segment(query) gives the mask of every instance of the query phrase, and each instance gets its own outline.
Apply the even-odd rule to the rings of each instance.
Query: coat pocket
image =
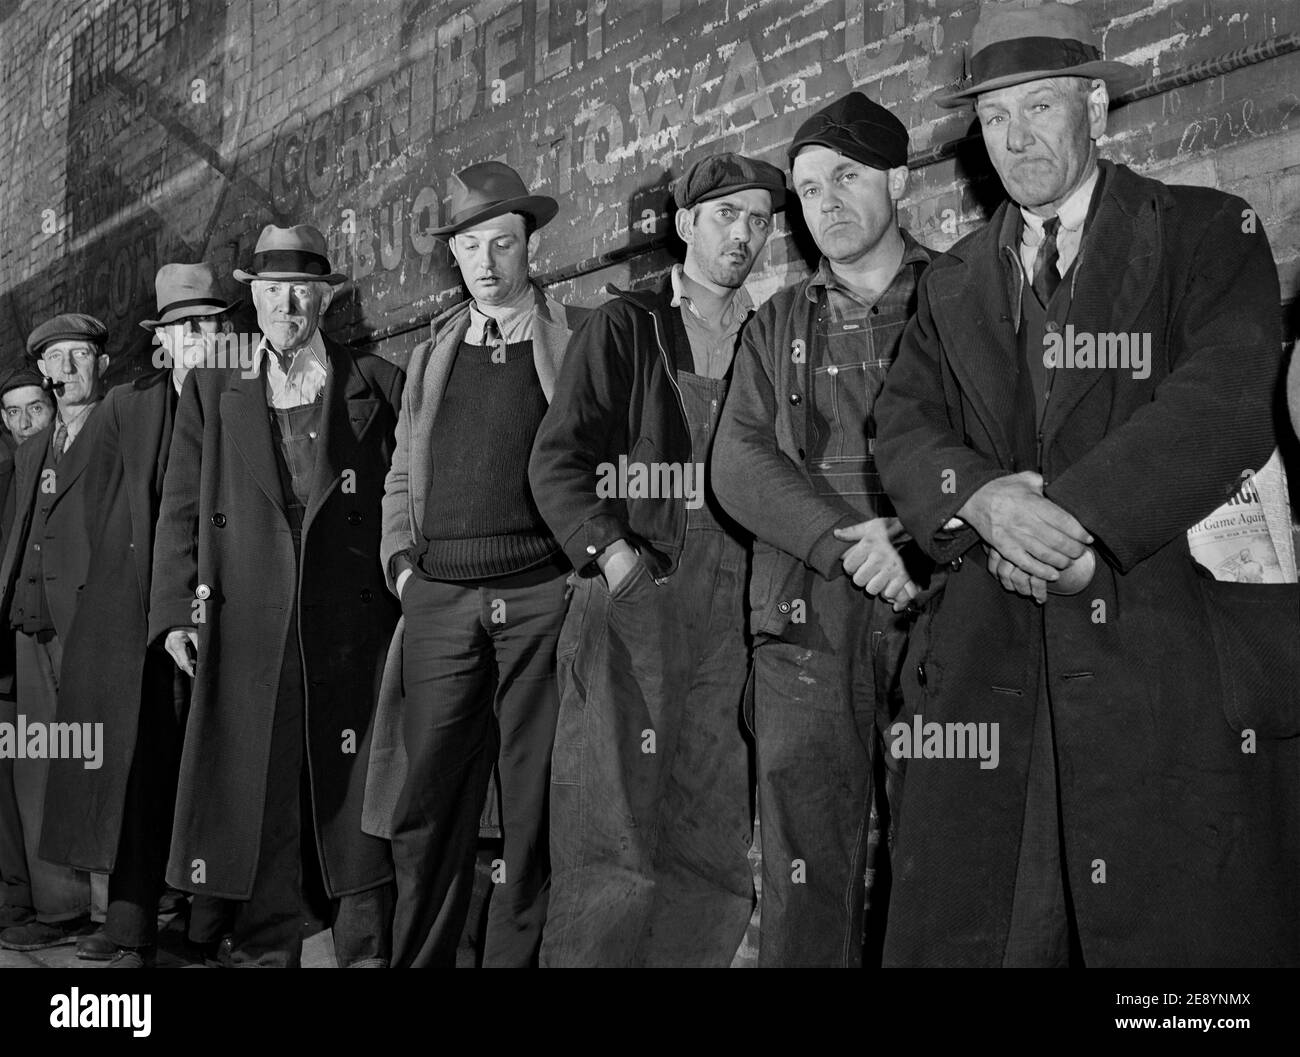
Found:
[[[1225,718],[1236,732],[1251,730],[1262,737],[1285,738],[1300,734],[1300,584],[1250,584],[1219,581],[1193,562],[1218,662]]]

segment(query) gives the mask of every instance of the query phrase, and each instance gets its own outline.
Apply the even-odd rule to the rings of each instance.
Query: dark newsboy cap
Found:
[[[0,396],[19,388],[28,387],[35,387],[39,389],[44,387],[44,377],[33,367],[22,366],[11,369],[0,383]]]
[[[80,313],[64,313],[56,316],[36,327],[27,338],[26,347],[28,355],[37,359],[45,346],[58,341],[73,340],[88,341],[102,346],[107,339],[107,329],[104,324],[94,317]]]
[[[906,127],[889,110],[867,98],[863,93],[855,91],[844,96],[815,113],[798,129],[788,151],[791,167],[800,149],[812,145],[825,146],[867,166],[884,170],[907,165],[909,138]]]
[[[767,190],[771,195],[773,213],[783,207],[786,193],[785,176],[777,167],[764,161],[724,151],[695,161],[673,184],[674,199],[679,208],[688,209],[701,202],[712,200],[737,191],[749,189]]]

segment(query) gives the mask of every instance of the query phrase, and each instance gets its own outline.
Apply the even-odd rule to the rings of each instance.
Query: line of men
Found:
[[[1300,731],[1285,663],[1274,695],[1236,677],[1283,634],[1300,643],[1300,589],[1225,586],[1197,572],[1184,535],[1276,447],[1272,408],[1281,362],[1278,279],[1267,241],[1242,200],[1213,190],[1165,185],[1098,157],[1111,93],[1131,72],[1102,58],[1082,11],[1049,3],[986,7],[972,35],[969,83],[940,97],[940,106],[973,106],[990,160],[1009,197],[983,228],[936,255],[897,225],[908,176],[906,127],[857,91],[809,117],[788,146],[790,173],[730,152],[699,159],[673,185],[684,258],[654,290],[620,291],[592,312],[556,302],[530,278],[540,232],[560,208],[498,161],[457,173],[441,229],[470,299],[438,319],[403,371],[323,337],[318,325],[340,276],[314,227],[266,228],[245,271],[262,335],[251,365],[158,375],[98,398],[103,326],[66,316],[35,330],[27,347],[59,392],[56,419],[16,454],[15,515],[0,576],[17,642],[17,711],[40,720],[106,721],[102,774],[61,761],[12,761],[35,918],[0,933],[6,947],[89,940],[87,871],[109,873],[103,951],[124,967],[150,964],[157,896],[165,882],[211,902],[224,965],[296,966],[305,907],[330,924],[340,966],[452,966],[470,908],[480,816],[493,798],[502,834],[482,951],[487,966],[728,965],[756,905],[749,853],[756,812],[762,837],[760,966],[862,965],[873,829],[884,826],[891,882],[881,959],[887,965],[1300,964]],[[209,345],[229,307],[210,268],[184,265],[160,271],[158,337],[170,350]],[[814,273],[756,308],[743,286],[791,192],[821,256]],[[1044,340],[1066,329],[1153,335],[1150,375],[1049,364]],[[895,719],[1000,730],[1000,762],[880,751]]]

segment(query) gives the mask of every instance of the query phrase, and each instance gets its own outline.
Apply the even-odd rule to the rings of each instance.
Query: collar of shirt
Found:
[[[491,313],[484,312],[475,300],[470,303],[470,324],[464,340],[470,345],[484,345],[484,331],[489,320],[494,320],[507,344],[532,341],[535,309],[540,292],[530,281],[527,291],[514,302],[496,309]]]
[[[1062,277],[1068,271],[1078,253],[1093,192],[1099,176],[1099,168],[1095,165],[1088,179],[1067,197],[1058,210],[1060,225],[1057,235],[1057,271]],[[1020,211],[1024,221],[1021,237],[1020,258],[1027,276],[1032,276],[1038,249],[1044,238],[1045,219],[1021,207]]]
[[[823,256],[820,260],[817,268],[811,276],[805,289],[805,295],[811,302],[816,302],[818,298],[817,288],[821,287],[842,293],[867,308],[871,307],[874,301],[868,301],[847,286],[835,275],[827,258]],[[918,262],[924,264],[929,262],[928,254],[905,229],[899,229],[904,243],[904,253],[897,272],[891,282],[890,287],[898,281],[898,276],[911,265]],[[882,290],[877,296],[876,301],[887,291]]]
[[[745,318],[754,306],[752,298],[744,285],[737,288],[725,307],[719,319],[711,322],[695,304],[698,295],[694,292],[703,288],[685,272],[682,264],[673,264],[670,274],[672,294],[670,305],[676,308],[685,304],[689,312],[682,317],[687,323],[693,318],[717,331],[725,332]]]
[[[64,453],[72,445],[87,420],[97,405],[98,401],[87,405],[83,405],[70,419],[65,419],[61,412],[57,416],[55,430],[57,434],[58,426],[62,425],[66,433],[66,437],[63,448]]]
[[[283,367],[279,354],[274,351],[268,339],[264,335],[254,354],[252,369],[260,374],[265,361],[266,394],[268,405],[273,408],[285,409],[314,403],[324,386],[328,376],[328,359],[322,336],[318,329],[307,344],[295,351],[287,369]]]

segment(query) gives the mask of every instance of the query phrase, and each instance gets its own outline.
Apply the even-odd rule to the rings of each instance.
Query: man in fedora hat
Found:
[[[1279,286],[1268,242],[1245,201],[1217,190],[1161,184],[1097,156],[1110,99],[1128,68],[1103,61],[1081,5],[986,5],[971,38],[970,82],[940,96],[941,106],[974,104],[987,152],[1009,196],[985,226],[936,259],[922,285],[919,308],[878,405],[878,454],[883,482],[909,531],[935,560],[955,565],[931,633],[906,664],[905,690],[916,728],[930,719],[999,737],[997,765],[912,749],[885,954],[887,965],[1296,965],[1300,960],[1300,750],[1292,671],[1274,694],[1259,694],[1300,640],[1300,603],[1295,585],[1221,585],[1190,558],[1186,532],[1232,494],[1274,449],[1273,397],[1280,364]],[[1247,667],[1255,690],[1235,690]],[[1284,639],[1272,655],[1264,648],[1271,633]]]
[[[402,603],[404,622],[393,642],[402,657],[388,666],[403,688],[401,739],[407,765],[389,824],[397,876],[394,966],[452,965],[469,906],[478,823],[494,760],[498,766],[504,850],[490,902],[483,960],[486,966],[525,966],[535,961],[549,890],[545,799],[556,711],[555,644],[565,609],[567,561],[539,512],[528,484],[528,458],[535,433],[555,389],[560,359],[581,312],[548,298],[529,276],[538,230],[555,216],[559,204],[550,197],[531,194],[515,171],[497,161],[469,166],[453,178],[446,223],[433,233],[446,239],[470,298],[433,322],[432,336],[412,352],[397,434],[397,447],[385,487],[382,555],[389,586]]]
[[[752,912],[750,753],[740,710],[749,667],[744,602],[748,538],[718,506],[705,471],[740,334],[754,307],[743,283],[763,250],[785,196],[784,174],[766,162],[728,152],[698,159],[674,184],[676,228],[687,253],[654,292],[615,292],[571,342],[559,385],[534,447],[530,474],[540,507],[577,571],[572,601],[559,647],[562,696],[551,780],[552,897],[541,961],[548,966],[728,966],[739,946]],[[662,474],[668,488],[638,489],[634,480]]]
[[[103,351],[108,329],[96,317],[70,312],[43,322],[30,333],[26,350],[55,394],[57,409],[53,422],[18,450],[15,461],[15,515],[0,564],[0,619],[16,630],[16,702],[0,702],[0,722],[15,723],[20,719],[30,729],[45,729],[55,721],[63,654],[91,559],[86,510],[94,475],[90,471],[109,356]],[[50,759],[29,757],[13,760],[12,779],[21,819],[35,920],[0,931],[0,946],[25,951],[74,943],[90,930],[91,876],[84,870],[48,861],[39,854]],[[88,758],[73,761],[75,767],[94,762]]]
[[[898,614],[918,596],[920,572],[904,563],[905,537],[878,479],[873,457],[875,400],[915,306],[915,290],[931,254],[898,226],[897,205],[907,187],[908,131],[891,112],[855,91],[815,112],[797,131],[787,151],[794,193],[822,257],[813,275],[773,296],[746,330],[714,451],[713,478],[722,505],[755,536],[750,602],[755,647],[753,702],[763,869],[759,962],[765,966],[857,966],[863,964],[864,901],[878,710],[884,708],[912,614]]]
[[[315,909],[332,925],[335,953],[341,966],[379,967],[388,964],[392,869],[386,843],[362,833],[359,823],[378,666],[397,616],[379,571],[380,505],[404,374],[377,355],[350,351],[320,333],[321,317],[343,275],[331,271],[322,232],[310,226],[269,226],[259,236],[249,270],[236,269],[234,278],[249,284],[262,336],[248,370],[202,370],[188,378],[178,406],[156,537],[148,618],[148,641],[162,644],[195,684],[184,736],[167,882],[187,892],[236,900],[230,960],[236,966],[293,967],[300,963],[302,921]]]
[[[168,263],[160,267],[155,279],[158,317],[140,323],[158,342],[154,361],[161,368],[109,391],[100,410],[100,433],[88,472],[87,522],[92,532],[87,576],[65,644],[59,706],[60,722],[99,725],[104,732],[101,766],[88,770],[75,760],[51,760],[40,854],[48,861],[109,874],[107,921],[101,931],[78,942],[78,958],[109,961],[113,967],[144,967],[153,963],[158,907],[171,832],[182,722],[190,688],[164,651],[147,647],[147,624],[155,533],[179,395],[189,370],[201,366],[231,307],[210,264]]]

